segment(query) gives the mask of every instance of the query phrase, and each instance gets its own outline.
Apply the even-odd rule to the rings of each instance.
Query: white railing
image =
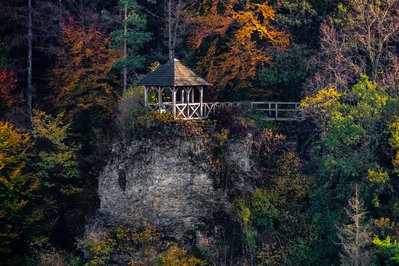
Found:
[[[282,121],[287,120],[298,120],[300,111],[300,102],[251,102],[251,109],[255,111],[261,112],[264,116],[266,120],[278,120]]]
[[[198,119],[206,119],[219,108],[230,108],[237,107],[250,109],[263,114],[265,120],[290,121],[300,120],[300,102],[210,102],[201,104],[199,103],[175,103],[175,109],[171,102],[163,102],[161,106],[157,103],[148,103],[147,105],[150,109],[154,110],[171,111],[175,113],[175,119],[183,119],[187,120]]]

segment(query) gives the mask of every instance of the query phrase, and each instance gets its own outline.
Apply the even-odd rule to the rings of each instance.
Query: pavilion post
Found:
[[[190,94],[191,88],[188,87],[184,90],[186,90],[186,94],[187,106],[187,118],[190,118]]]
[[[192,88],[191,91],[191,102],[194,103],[195,101],[195,88]]]
[[[181,103],[185,103],[185,98],[184,100],[185,96],[184,98],[185,93],[184,95],[184,89],[182,89],[181,92]]]
[[[174,87],[171,88],[172,96],[172,106],[173,116],[176,120],[176,88]]]
[[[158,87],[157,89],[158,93],[158,104],[159,110],[162,110],[162,105],[163,103],[162,98],[162,94],[163,88],[162,87]]]
[[[144,93],[144,97],[145,107],[149,106],[148,105],[148,91],[149,87],[147,86],[145,86]]]
[[[200,99],[200,115],[202,119],[203,117],[203,87],[199,87],[200,97],[199,95]]]

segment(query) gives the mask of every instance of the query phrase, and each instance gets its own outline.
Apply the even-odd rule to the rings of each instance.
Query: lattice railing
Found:
[[[202,109],[200,103],[175,103],[175,119],[182,119],[190,120],[195,119],[206,119],[219,108],[228,108],[237,107],[250,109],[254,111],[261,112],[264,116],[264,120],[292,121],[300,119],[300,106],[299,102],[210,102],[202,104]],[[152,103],[147,104],[148,107],[153,110],[169,111],[173,112],[173,104],[170,102],[165,102],[161,105]]]

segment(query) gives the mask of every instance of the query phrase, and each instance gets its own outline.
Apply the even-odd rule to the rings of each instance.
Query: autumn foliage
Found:
[[[108,109],[113,103],[116,93],[110,85],[109,75],[113,65],[120,56],[118,52],[109,48],[110,39],[102,34],[95,25],[85,28],[70,17],[66,23],[62,25],[61,48],[58,53],[58,62],[51,74],[51,85],[58,91],[54,98],[55,102],[70,105],[68,109],[73,111],[77,107],[80,109],[86,109],[96,105],[100,105]]]
[[[7,106],[11,105],[15,103],[15,99],[11,96],[11,92],[12,94],[16,88],[17,82],[16,74],[12,71],[7,70],[3,68],[0,68],[0,102],[1,102]]]
[[[284,50],[289,46],[290,40],[289,34],[275,25],[276,13],[274,9],[267,3],[254,3],[250,1],[229,0],[227,1],[214,0],[210,1],[201,1],[200,7],[194,6],[192,10],[192,16],[188,16],[185,22],[192,27],[189,43],[197,49],[206,47],[206,54],[199,63],[199,68],[203,71],[207,73],[207,79],[211,81],[216,87],[223,87],[233,80],[241,80],[252,79],[255,77],[258,67],[265,66],[270,60],[270,56],[269,52],[271,49]]]
[[[0,122],[0,255],[6,254],[11,251],[11,246],[22,238],[31,239],[36,234],[33,232],[29,235],[24,235],[30,227],[42,218],[42,212],[38,209],[33,208],[31,200],[34,192],[38,190],[39,186],[39,179],[34,175],[26,172],[26,164],[29,156],[28,152],[31,145],[31,141],[29,135],[16,129],[8,122]]]

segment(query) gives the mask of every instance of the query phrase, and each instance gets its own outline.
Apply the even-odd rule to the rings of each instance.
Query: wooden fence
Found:
[[[300,102],[224,102],[194,103],[177,103],[174,105],[170,102],[164,102],[160,105],[159,103],[148,103],[146,106],[153,110],[170,111],[175,114],[175,119],[191,120],[198,119],[206,119],[218,109],[225,108],[231,108],[236,107],[250,109],[253,111],[261,113],[265,120],[286,121],[295,121],[300,119]]]

